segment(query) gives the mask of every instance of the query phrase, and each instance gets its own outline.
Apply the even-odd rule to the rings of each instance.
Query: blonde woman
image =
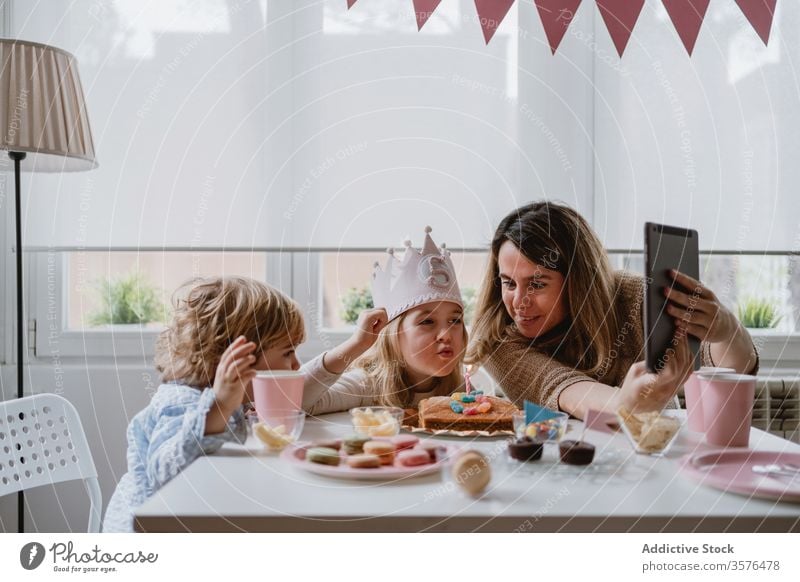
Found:
[[[463,304],[449,252],[443,247],[438,249],[430,237],[431,228],[427,227],[424,247],[418,251],[408,242],[402,259],[395,258],[392,250],[385,270],[376,263],[372,281],[373,300],[377,308],[362,312],[359,319],[358,330],[350,340],[338,348],[336,356],[325,354],[325,368],[332,373],[346,372],[328,388],[320,386],[304,393],[304,409],[314,415],[344,410],[359,406],[379,405],[413,407],[423,398],[451,394],[463,386],[462,364],[467,342],[467,334],[463,319]],[[350,362],[354,362],[352,368],[345,372]]]
[[[226,442],[244,442],[247,434],[242,405],[252,400],[252,380],[258,370],[296,370],[300,368],[294,349],[305,340],[303,316],[296,303],[270,286],[243,277],[216,278],[191,282],[187,293],[179,292],[172,320],[157,342],[155,362],[163,382],[147,407],[132,419],[127,430],[128,446],[128,472],[122,477],[111,499],[104,520],[103,531],[132,532],[134,510],[200,455],[215,452]],[[305,389],[312,391],[335,380],[337,376],[326,371],[321,356],[302,367],[306,375]],[[325,355],[335,359],[340,355],[335,351]]]
[[[524,399],[583,418],[587,409],[614,411],[623,406],[631,410],[660,410],[670,401],[691,370],[692,363],[686,333],[700,338],[703,365],[733,368],[742,373],[756,374],[759,359],[751,338],[732,313],[722,305],[711,290],[680,272],[672,275],[683,288],[697,289],[695,298],[674,290],[668,296],[672,303],[669,313],[676,321],[675,354],[658,374],[648,373],[644,364],[642,312],[644,279],[632,273],[613,271],[601,242],[586,221],[570,207],[550,202],[536,202],[515,210],[502,220],[493,238],[487,272],[479,297],[467,361],[484,365],[510,399],[521,405]]]

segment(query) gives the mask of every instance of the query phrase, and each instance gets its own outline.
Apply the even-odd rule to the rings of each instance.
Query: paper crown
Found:
[[[372,279],[372,294],[375,307],[384,307],[390,320],[417,306],[436,301],[451,301],[463,307],[463,303],[450,254],[443,243],[439,249],[430,236],[432,229],[428,225],[425,229],[425,243],[420,251],[413,249],[410,239],[404,242],[406,249],[401,259],[396,259],[394,249],[387,249],[389,256],[385,269],[381,269],[380,264],[375,261]]]

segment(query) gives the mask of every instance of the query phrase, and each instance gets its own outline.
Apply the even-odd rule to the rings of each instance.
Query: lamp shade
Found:
[[[88,170],[97,167],[92,136],[76,60],[70,53],[47,45],[10,39],[0,39],[0,142],[0,149],[28,153],[22,170],[38,172],[63,172]]]

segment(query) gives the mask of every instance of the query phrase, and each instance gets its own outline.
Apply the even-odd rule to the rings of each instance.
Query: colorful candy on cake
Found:
[[[507,400],[485,395],[480,391],[467,392],[457,392],[448,397],[433,397],[422,400],[419,404],[419,427],[429,430],[444,430],[463,431],[480,430],[513,431],[513,414],[518,411],[515,405]]]

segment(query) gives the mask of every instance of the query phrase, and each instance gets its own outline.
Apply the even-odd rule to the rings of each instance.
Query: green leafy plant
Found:
[[[364,287],[359,288],[352,287],[345,292],[341,299],[340,317],[345,323],[353,325],[357,322],[359,314],[365,309],[370,309],[374,307],[373,299],[369,287]]]
[[[748,328],[759,329],[766,329],[775,328],[782,319],[777,306],[772,302],[766,299],[755,298],[751,297],[744,300],[738,307],[738,315],[739,319],[744,326]]]
[[[89,323],[95,326],[113,324],[141,324],[162,321],[164,314],[164,308],[157,289],[138,272],[132,272],[126,275],[110,279],[97,281],[95,285],[102,305],[90,314]]]

